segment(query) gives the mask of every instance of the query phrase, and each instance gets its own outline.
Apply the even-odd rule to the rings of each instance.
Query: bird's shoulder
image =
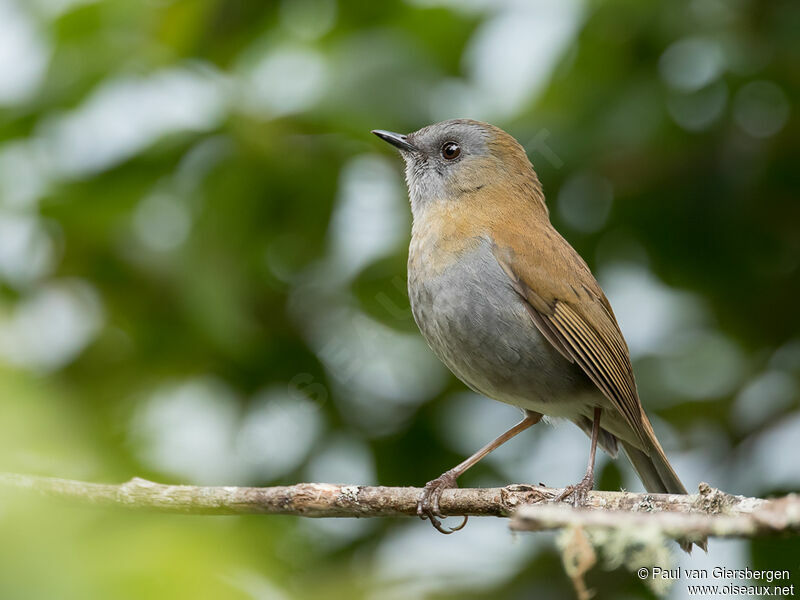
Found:
[[[490,234],[495,254],[501,263],[511,267],[516,277],[551,307],[558,301],[577,306],[587,301],[598,302],[607,310],[611,311],[610,304],[587,264],[579,254],[551,224],[546,217],[525,220],[510,220],[493,228]]]

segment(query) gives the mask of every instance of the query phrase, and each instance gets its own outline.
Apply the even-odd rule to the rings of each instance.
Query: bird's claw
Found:
[[[575,508],[585,505],[588,494],[594,487],[594,479],[591,475],[587,473],[580,482],[574,485],[567,486],[553,501],[559,502],[564,501],[572,497],[572,503]]]
[[[446,517],[441,512],[439,502],[442,494],[445,489],[457,487],[456,476],[449,471],[439,477],[426,483],[417,505],[417,514],[422,520],[429,519],[434,528],[441,533],[448,534],[461,530],[466,524],[468,520],[467,516],[464,517],[462,522],[459,526],[452,528],[448,528],[443,525],[440,519]]]

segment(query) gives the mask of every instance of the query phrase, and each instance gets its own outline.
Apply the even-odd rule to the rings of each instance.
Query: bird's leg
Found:
[[[449,470],[437,478],[427,483],[421,495],[417,505],[417,514],[423,519],[429,518],[433,526],[441,533],[448,534],[462,529],[469,518],[465,516],[463,521],[459,526],[449,530],[443,526],[439,518],[445,516],[440,513],[439,502],[442,494],[445,489],[457,487],[456,479],[492,451],[526,429],[539,422],[543,418],[541,414],[530,411],[525,411],[525,417],[517,424],[483,447],[478,451],[455,467]]]
[[[583,505],[586,499],[587,494],[594,486],[594,471],[596,451],[600,428],[601,407],[595,407],[591,439],[591,444],[589,460],[586,473],[582,479],[578,484],[569,486],[554,500],[561,501],[573,496],[573,506],[577,507]]]

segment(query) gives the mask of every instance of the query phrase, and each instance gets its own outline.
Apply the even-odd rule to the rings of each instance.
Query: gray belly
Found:
[[[603,396],[579,368],[568,361],[539,333],[521,299],[516,293],[485,242],[453,264],[437,272],[429,266],[432,257],[416,256],[409,263],[409,295],[414,316],[419,328],[435,353],[461,380],[476,391],[497,400],[555,417],[573,417],[583,412],[582,408]]]

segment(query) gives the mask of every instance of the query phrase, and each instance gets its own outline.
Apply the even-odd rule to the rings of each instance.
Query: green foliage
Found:
[[[169,482],[266,485],[312,479],[420,486],[514,422],[514,410],[470,397],[426,348],[415,328],[405,293],[405,263],[410,224],[399,158],[368,133],[374,128],[410,131],[445,117],[490,119],[524,143],[544,185],[553,221],[601,278],[628,336],[645,405],[688,487],[702,479],[734,493],[761,495],[800,487],[796,460],[800,379],[800,222],[797,113],[800,6],[792,2],[503,2],[286,0],[280,3],[237,0],[0,1],[0,36],[21,53],[0,60],[0,469],[109,482],[142,476]],[[550,536],[526,536],[516,545],[499,521],[472,522],[465,532],[442,538],[417,521],[310,523],[290,518],[196,518],[112,512],[17,496],[0,499],[0,598],[183,598],[564,597],[572,592]],[[587,442],[580,433],[542,426],[467,473],[461,485],[497,485],[523,479],[564,486],[580,476]],[[714,544],[706,565],[800,570],[795,543]],[[651,597],[642,582],[594,569],[585,579],[605,597]],[[601,463],[603,485],[638,485],[621,461]]]

